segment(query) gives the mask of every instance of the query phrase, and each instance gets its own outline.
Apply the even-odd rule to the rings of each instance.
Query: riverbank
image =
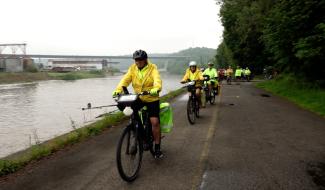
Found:
[[[73,80],[91,78],[100,78],[104,77],[108,74],[102,71],[80,71],[78,72],[59,73],[55,72],[41,72],[31,73],[27,72],[15,73],[0,73],[0,84],[8,84],[17,83],[30,82],[46,80]]]
[[[97,135],[113,126],[127,118],[120,112],[104,117],[103,119],[91,124],[73,131],[64,135],[55,138],[38,145],[34,145],[26,150],[12,155],[0,160],[0,177],[8,174],[13,173],[22,168],[28,164],[50,155],[66,147],[88,139],[90,137]],[[183,88],[171,92],[161,98],[162,102],[172,99],[184,92]]]
[[[298,105],[301,107],[316,113],[324,117],[325,117],[325,89],[319,88],[320,87],[315,87],[310,84],[301,82],[297,80],[292,76],[281,76],[276,79],[268,81],[261,82],[256,84],[257,87],[264,89],[274,94],[281,96]]]

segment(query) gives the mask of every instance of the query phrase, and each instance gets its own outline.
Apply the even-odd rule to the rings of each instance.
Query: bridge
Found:
[[[61,59],[59,58],[66,59],[132,59],[132,56],[126,55],[128,56],[117,56],[89,55],[57,55],[31,54],[0,54],[0,58],[32,58],[51,59]],[[149,58],[152,59],[187,59],[190,57],[186,56],[150,56],[149,54]]]
[[[132,59],[134,58],[130,55],[122,56],[117,56],[95,55],[61,55],[39,54],[1,54],[0,52],[0,60],[1,60],[8,62],[7,64],[1,64],[0,62],[0,70],[6,71],[6,70],[15,72],[24,70],[23,69],[22,60],[25,59],[54,59],[51,61],[63,59],[67,62],[72,63],[77,61],[98,62],[109,64],[116,64],[119,62],[114,62],[110,61],[113,59],[118,60]],[[159,69],[162,72],[166,72],[169,61],[173,59],[185,59],[189,60],[189,56],[154,56],[156,55],[150,56],[149,54],[149,58],[152,59],[165,60],[164,68]],[[9,64],[9,60],[5,60],[8,59],[12,60]],[[67,61],[69,60],[73,60],[71,62]],[[7,68],[11,68],[10,70]]]

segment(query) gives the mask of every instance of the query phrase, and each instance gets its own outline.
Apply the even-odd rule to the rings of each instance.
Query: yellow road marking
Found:
[[[200,182],[204,172],[206,163],[208,158],[210,148],[211,144],[212,136],[213,138],[216,128],[216,124],[219,113],[218,109],[214,109],[213,113],[212,113],[214,117],[212,119],[209,127],[204,145],[201,153],[199,162],[198,171],[194,176],[192,182],[192,190],[197,189],[199,188]],[[218,104],[220,104],[221,100],[221,89],[218,98]]]

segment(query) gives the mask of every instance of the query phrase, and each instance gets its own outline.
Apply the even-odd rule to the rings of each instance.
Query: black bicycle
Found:
[[[190,124],[195,124],[196,118],[199,118],[200,114],[200,109],[198,96],[197,98],[196,93],[196,83],[199,82],[203,82],[201,81],[190,81],[185,83],[185,87],[187,87],[189,93],[190,91],[190,96],[188,101],[187,104],[187,117]],[[204,81],[210,80],[206,77],[204,77]]]
[[[215,87],[215,81],[210,81],[211,83],[210,85],[213,86],[212,90],[210,90],[209,85],[207,83],[208,80],[209,82],[209,78],[210,79],[208,75],[204,75],[204,76],[206,83],[205,81],[204,86],[203,88],[205,92],[205,96],[206,102],[210,102],[211,105],[215,103],[216,96],[218,95],[219,91],[218,87]],[[216,78],[215,78],[216,80],[218,79]]]
[[[190,91],[190,95],[189,99],[187,103],[187,117],[190,124],[195,124],[196,118],[200,117],[199,116],[199,101],[196,95],[196,88],[195,86],[197,81],[191,81],[186,83],[185,82],[185,87],[187,87],[188,91],[189,93]]]
[[[152,127],[148,113],[145,107],[138,111],[132,110],[132,106],[137,100],[141,95],[148,95],[148,92],[144,92],[140,94],[130,94],[125,91],[124,95],[120,95],[117,100],[118,105],[117,105],[120,110],[124,110],[125,115],[130,115],[130,121],[123,131],[118,143],[116,155],[117,165],[118,171],[122,179],[128,182],[134,181],[137,177],[141,168],[143,151],[150,151],[154,157],[154,140],[152,131]]]

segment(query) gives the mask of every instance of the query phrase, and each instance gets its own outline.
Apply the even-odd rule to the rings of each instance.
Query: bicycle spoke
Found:
[[[128,128],[126,128],[122,135],[122,136],[119,142],[117,154],[117,158],[118,170],[122,178],[127,181],[131,181],[135,179],[140,168],[141,164],[142,156],[142,152],[140,148],[140,145],[138,141],[137,134],[135,131]]]

